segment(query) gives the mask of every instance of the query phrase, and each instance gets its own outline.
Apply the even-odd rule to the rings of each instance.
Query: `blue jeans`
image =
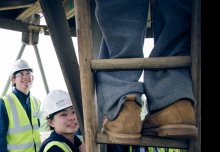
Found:
[[[95,76],[96,80],[97,97],[99,108],[103,114],[107,116],[108,119],[112,120],[116,118],[128,94],[135,94],[137,97],[137,103],[141,104],[141,95],[145,94],[147,98],[148,108],[149,112],[161,109],[175,102],[180,99],[187,99],[195,103],[195,101],[192,89],[192,82],[189,68],[183,68],[179,69],[150,70],[148,69],[144,70],[144,82],[138,82],[143,70],[125,70],[103,71],[97,71]],[[147,0],[96,0],[96,15],[103,37],[101,44],[99,58],[105,59],[110,58],[143,58],[143,47],[146,30],[147,16],[149,1]],[[191,27],[192,0],[155,0],[153,11],[154,47],[149,57],[173,56],[183,55],[190,55]]]

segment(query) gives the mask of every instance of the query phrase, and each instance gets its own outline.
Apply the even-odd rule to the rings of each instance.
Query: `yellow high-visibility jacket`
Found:
[[[36,116],[39,115],[40,103],[41,102],[32,96],[30,96],[31,112],[31,118],[32,126],[31,124],[28,117],[26,112],[22,105],[18,99],[15,94],[11,93],[6,96],[3,97],[3,98],[8,116],[9,120],[9,125],[8,132],[6,138],[7,142],[7,146],[8,152],[22,152],[20,151],[29,152],[37,152],[39,149],[41,143],[40,136],[38,121]],[[35,149],[36,146],[36,151]]]
[[[178,149],[168,148],[168,152],[181,152],[180,149]],[[148,147],[148,152],[155,152],[155,151],[155,147]],[[165,148],[156,148],[157,150],[156,151],[161,152],[166,152]]]
[[[63,142],[56,141],[52,141],[48,143],[45,147],[43,152],[47,152],[51,147],[55,145],[62,149],[64,152],[72,152],[71,148],[65,143]]]

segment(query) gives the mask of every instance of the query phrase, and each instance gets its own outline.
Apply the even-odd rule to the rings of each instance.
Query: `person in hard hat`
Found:
[[[41,143],[40,136],[39,128],[40,124],[39,118],[40,102],[37,98],[31,95],[30,91],[34,78],[32,73],[33,69],[28,65],[27,61],[22,59],[18,59],[15,63],[12,68],[10,76],[13,88],[12,92],[4,96],[0,100],[0,152],[37,152],[39,149]]]
[[[39,152],[85,152],[85,146],[75,134],[79,128],[79,125],[76,114],[73,108],[72,103],[72,102],[68,93],[64,91],[60,90],[53,90],[53,91],[49,93],[46,97],[43,102],[43,114],[45,118],[46,118],[51,130],[53,130],[50,135],[42,144],[40,148]]]

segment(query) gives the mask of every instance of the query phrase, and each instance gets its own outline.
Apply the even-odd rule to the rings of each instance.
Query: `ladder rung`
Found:
[[[140,58],[132,58],[108,59],[104,59],[92,60],[91,63],[91,68],[94,70],[98,70],[117,69],[144,69],[148,68],[152,69],[165,68],[178,68],[189,67],[191,64],[191,57],[189,56],[178,56],[172,57],[174,56],[170,57],[158,57]]]
[[[129,145],[146,146],[163,147],[175,148],[184,149],[188,149],[189,147],[188,140],[186,139],[181,139],[167,138],[157,137],[143,136],[139,139],[134,139],[130,140],[126,139],[120,140],[119,139],[112,141],[109,139],[107,135],[100,133],[98,133],[96,137],[96,140],[98,144],[116,144]]]

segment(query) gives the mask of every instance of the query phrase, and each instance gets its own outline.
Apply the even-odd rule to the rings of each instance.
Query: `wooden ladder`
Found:
[[[100,152],[100,144],[118,144],[144,146],[163,147],[168,147],[186,149],[190,152],[201,152],[201,31],[201,20],[200,22],[201,14],[201,0],[194,0],[193,14],[192,31],[191,56],[167,57],[134,58],[130,59],[109,59],[95,60],[92,55],[93,47],[91,24],[91,15],[90,0],[74,0],[74,7],[76,15],[76,32],[78,41],[79,63],[80,70],[76,71],[77,68],[74,56],[74,48],[72,45],[71,40],[65,18],[64,9],[59,6],[61,4],[61,0],[40,0],[42,8],[52,39],[53,40],[58,57],[71,98],[75,98],[81,92],[73,94],[80,88],[77,84],[79,71],[80,71],[80,83],[82,96],[83,118],[83,123],[81,122],[82,127],[84,122],[83,132],[85,133],[86,152]],[[193,88],[195,97],[198,102],[195,108],[196,114],[197,126],[199,131],[197,140],[189,139],[177,139],[145,136],[137,140],[118,140],[117,143],[112,143],[106,135],[100,133],[98,129],[98,121],[97,104],[95,92],[95,85],[93,71],[107,69],[133,69],[156,68],[172,68],[175,67],[190,67],[192,72]],[[81,107],[74,102],[76,108]],[[81,101],[79,96],[76,101]],[[77,115],[82,112],[77,110]],[[72,88],[75,84],[78,88]],[[72,71],[68,69],[74,69]]]
[[[111,142],[106,135],[100,133],[97,128],[98,128],[97,108],[95,98],[95,94],[93,72],[94,70],[115,69],[132,69],[155,68],[162,68],[185,67],[191,67],[192,71],[192,76],[194,85],[193,87],[196,98],[198,102],[196,109],[197,126],[199,127],[199,133],[200,131],[200,112],[201,90],[200,80],[201,82],[200,73],[200,32],[200,23],[199,19],[200,13],[200,0],[195,0],[192,30],[192,51],[191,56],[183,57],[161,57],[147,58],[139,59],[141,58],[123,59],[104,59],[94,60],[92,56],[92,34],[91,27],[90,0],[75,0],[76,23],[78,43],[79,58],[80,68],[80,72],[82,96],[84,115],[84,119],[85,141],[87,148],[87,152],[99,152],[99,144],[107,143],[110,144],[116,144]],[[134,145],[145,146],[172,147],[179,148],[188,149],[188,151],[200,151],[200,132],[198,138],[195,142],[195,140],[186,140],[166,138],[152,137],[143,137],[139,140],[118,140],[117,144]]]

